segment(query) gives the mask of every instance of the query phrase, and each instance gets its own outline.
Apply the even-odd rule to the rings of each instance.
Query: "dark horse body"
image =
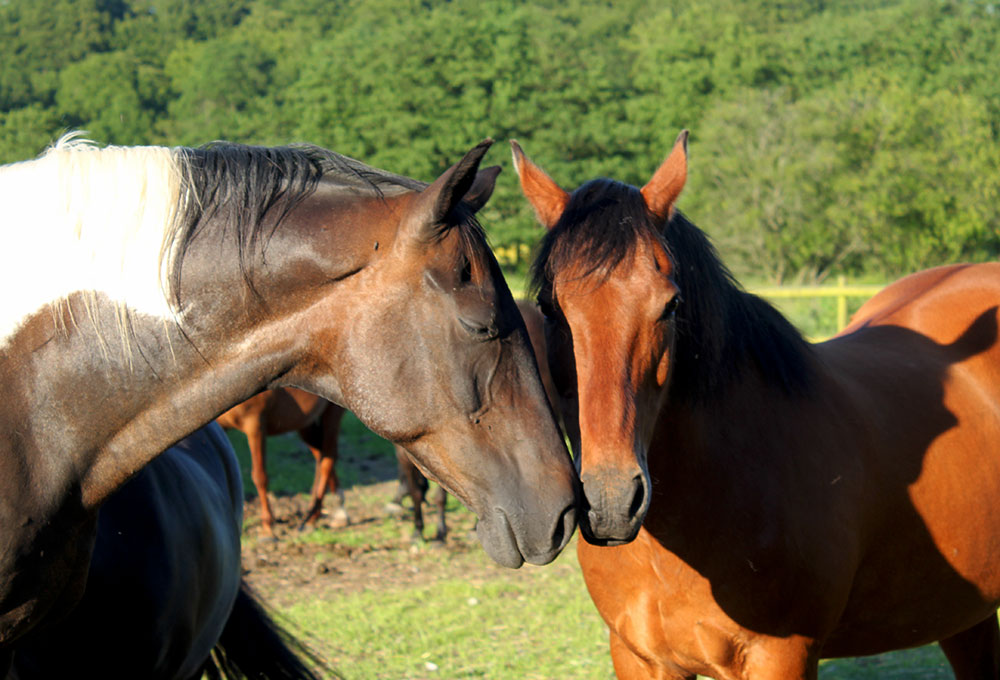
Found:
[[[576,482],[569,457],[549,410],[521,318],[474,216],[490,195],[498,169],[476,171],[489,143],[480,144],[430,185],[376,170],[322,149],[219,145],[202,149],[108,148],[63,143],[39,159],[0,168],[0,252],[8,256],[0,270],[0,283],[12,294],[0,309],[0,567],[0,676],[9,662],[9,646],[39,623],[70,610],[83,592],[100,504],[167,446],[263,389],[295,385],[351,409],[373,432],[405,445],[425,471],[477,513],[479,537],[492,558],[508,566],[551,561],[564,546],[575,526]]]
[[[13,673],[20,680],[66,677],[141,678],[152,680],[183,680],[200,678],[207,666],[218,668],[209,653],[218,646],[218,657],[238,667],[246,677],[313,677],[287,651],[241,581],[240,534],[242,523],[242,485],[235,454],[219,428],[211,426],[196,431],[157,457],[104,504],[99,513],[97,535],[86,591],[78,606],[63,620],[18,644]]]
[[[297,431],[315,458],[316,466],[310,506],[299,528],[314,526],[321,516],[324,495],[328,489],[338,497],[339,504],[334,516],[334,526],[345,526],[349,521],[336,472],[340,424],[345,409],[320,397],[296,388],[274,388],[260,393],[220,415],[216,420],[222,427],[240,430],[247,438],[252,464],[252,479],[257,490],[261,517],[261,531],[265,537],[274,538],[273,524],[274,520],[268,496],[269,481],[267,472],[266,443],[267,437]]]
[[[616,540],[577,544],[583,573],[594,602],[609,626],[613,660],[619,678],[787,680],[816,679],[820,657],[864,655],[939,641],[959,680],[1000,677],[1000,636],[995,612],[1000,595],[1000,346],[1000,264],[953,266],[921,272],[888,287],[860,309],[849,329],[828,342],[810,346],[769,304],[737,288],[703,233],[672,208],[686,177],[686,135],[642,190],[608,180],[593,180],[569,195],[514,148],[523,189],[550,230],[536,265],[539,298],[549,318],[549,355],[574,447],[578,450],[588,518],[580,525],[617,526]],[[606,502],[631,497],[630,513]]]

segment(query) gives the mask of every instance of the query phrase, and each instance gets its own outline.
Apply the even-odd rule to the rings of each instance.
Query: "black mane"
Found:
[[[705,401],[754,364],[765,381],[791,394],[807,391],[812,373],[812,349],[798,331],[769,303],[742,290],[723,263],[706,235],[677,210],[665,225],[649,212],[637,188],[605,178],[589,181],[573,193],[559,222],[545,235],[532,268],[532,287],[536,292],[553,279],[554,273],[570,266],[583,267],[584,276],[608,276],[619,266],[630,259],[643,238],[662,244],[673,264],[673,278],[683,298],[675,314],[676,334],[670,389],[671,399]]]
[[[252,263],[263,256],[268,241],[285,217],[299,204],[313,194],[321,180],[333,182],[359,194],[381,198],[408,191],[419,191],[427,187],[426,183],[373,168],[351,158],[311,145],[272,147],[249,146],[224,142],[215,142],[199,148],[178,149],[182,174],[181,196],[175,238],[166,248],[177,248],[169,283],[176,305],[184,254],[201,228],[211,219],[224,219],[225,232],[237,240],[241,273],[249,289],[259,299],[252,280]],[[466,249],[476,253],[472,242],[478,240],[485,246],[485,237],[473,215],[457,215]]]

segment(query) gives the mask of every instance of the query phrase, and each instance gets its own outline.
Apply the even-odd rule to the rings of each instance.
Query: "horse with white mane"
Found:
[[[352,409],[375,432],[407,447],[423,471],[442,484],[479,515],[479,535],[488,553],[504,566],[549,562],[564,548],[576,524],[576,483],[573,467],[547,405],[522,320],[474,216],[490,196],[499,168],[477,170],[490,141],[477,145],[430,185],[381,171],[318,147],[255,147],[221,144],[200,148],[101,148],[65,140],[38,159],[0,168],[0,283],[5,291],[0,313],[0,567],[0,677],[9,663],[9,644],[48,617],[72,607],[83,587],[93,542],[94,517],[101,502],[167,446],[262,389],[291,384]]]

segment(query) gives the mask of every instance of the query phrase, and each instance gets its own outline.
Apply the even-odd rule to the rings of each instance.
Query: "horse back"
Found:
[[[864,654],[928,642],[960,631],[989,615],[1000,601],[1000,566],[994,558],[1000,548],[1000,516],[993,510],[1000,491],[1000,264],[944,266],[911,275],[886,288],[861,308],[842,335],[816,348],[845,402],[849,400],[857,417],[844,424],[855,450],[844,453],[859,461],[864,512],[859,514],[856,533],[865,543],[839,628],[829,637],[824,654],[834,656]],[[877,621],[870,613],[876,609],[884,613]]]

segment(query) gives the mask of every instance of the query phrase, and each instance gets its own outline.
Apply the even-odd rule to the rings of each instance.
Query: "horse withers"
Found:
[[[695,675],[744,680],[815,680],[820,657],[865,655],[939,641],[959,680],[1000,677],[1000,639],[996,611],[1000,596],[1000,517],[992,501],[1000,496],[1000,263],[948,266],[914,274],[888,287],[861,308],[845,332],[812,346],[768,303],[739,289],[704,234],[674,208],[687,173],[687,135],[683,132],[672,152],[642,189],[605,179],[589,181],[569,194],[514,146],[514,159],[524,192],[548,230],[533,271],[547,319],[550,363],[581,472],[585,502],[578,553],[589,592],[610,629],[611,652],[618,678],[694,679]]]
[[[79,599],[90,560],[97,509],[104,500],[167,446],[262,389],[297,386],[350,409],[374,432],[406,446],[421,468],[462,500],[479,517],[478,534],[488,554],[505,566],[549,562],[563,549],[576,526],[576,479],[569,456],[545,399],[522,320],[475,216],[491,194],[499,168],[477,169],[491,142],[480,143],[430,184],[384,172],[317,147],[254,147],[218,143],[204,148],[114,147],[103,149],[66,139],[38,159],[1,167],[0,285],[19,294],[6,298],[0,320],[0,546],[0,651],[50,616],[64,613]]]

